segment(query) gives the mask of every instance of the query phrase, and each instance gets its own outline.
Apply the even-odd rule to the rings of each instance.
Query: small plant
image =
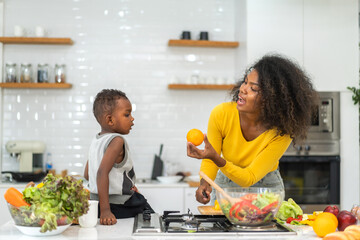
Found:
[[[353,94],[352,99],[354,103],[354,105],[358,104],[360,101],[360,90],[359,88],[351,87],[347,87],[348,90],[352,91]]]

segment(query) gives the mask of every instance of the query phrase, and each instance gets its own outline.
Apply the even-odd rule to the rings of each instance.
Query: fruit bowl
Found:
[[[45,231],[47,232],[41,232],[41,228],[44,223],[44,219],[36,216],[35,210],[30,207],[25,206],[21,207],[17,207],[12,205],[8,203],[8,208],[11,216],[15,224],[15,227],[23,233],[27,235],[34,236],[45,236],[56,235],[61,233],[67,229],[71,224],[71,220],[66,216],[56,215],[56,222],[57,226],[56,229]]]
[[[258,226],[270,224],[279,209],[284,198],[284,190],[280,190],[276,188],[261,188],[253,187],[243,188],[239,187],[237,188],[224,188],[225,193],[230,197],[225,196],[220,192],[216,190],[216,198],[220,205],[221,210],[227,218],[233,225],[240,226]]]

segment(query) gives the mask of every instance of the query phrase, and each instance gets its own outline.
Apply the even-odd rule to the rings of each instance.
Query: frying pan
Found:
[[[36,173],[32,172],[18,172],[6,171],[2,171],[2,174],[7,174],[5,173],[11,174],[12,178],[13,179],[18,182],[29,182],[31,181],[36,182],[40,181],[45,177],[47,173],[45,172],[40,172]]]

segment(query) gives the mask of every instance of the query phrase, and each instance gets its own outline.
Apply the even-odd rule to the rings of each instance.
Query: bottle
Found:
[[[32,65],[27,63],[22,63],[21,65],[21,69],[20,82],[23,83],[27,83],[32,82]]]
[[[66,74],[65,73],[66,65],[62,64],[63,65],[57,64],[55,66],[55,83],[65,83],[66,80],[65,77]]]
[[[53,166],[52,159],[52,155],[51,153],[47,153],[46,163],[45,166],[47,174],[50,170],[52,170]]]
[[[5,82],[17,82],[16,76],[17,78],[16,67],[16,63],[12,63],[8,62],[10,63],[6,63],[5,70]]]
[[[49,65],[47,64],[38,64],[37,71],[37,82],[40,83],[45,83],[49,82]]]

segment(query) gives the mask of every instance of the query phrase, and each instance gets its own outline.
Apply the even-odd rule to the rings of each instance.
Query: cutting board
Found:
[[[205,215],[223,215],[223,213],[221,209],[220,210],[216,210],[214,207],[215,206],[199,206],[197,207],[200,213],[200,214]]]

